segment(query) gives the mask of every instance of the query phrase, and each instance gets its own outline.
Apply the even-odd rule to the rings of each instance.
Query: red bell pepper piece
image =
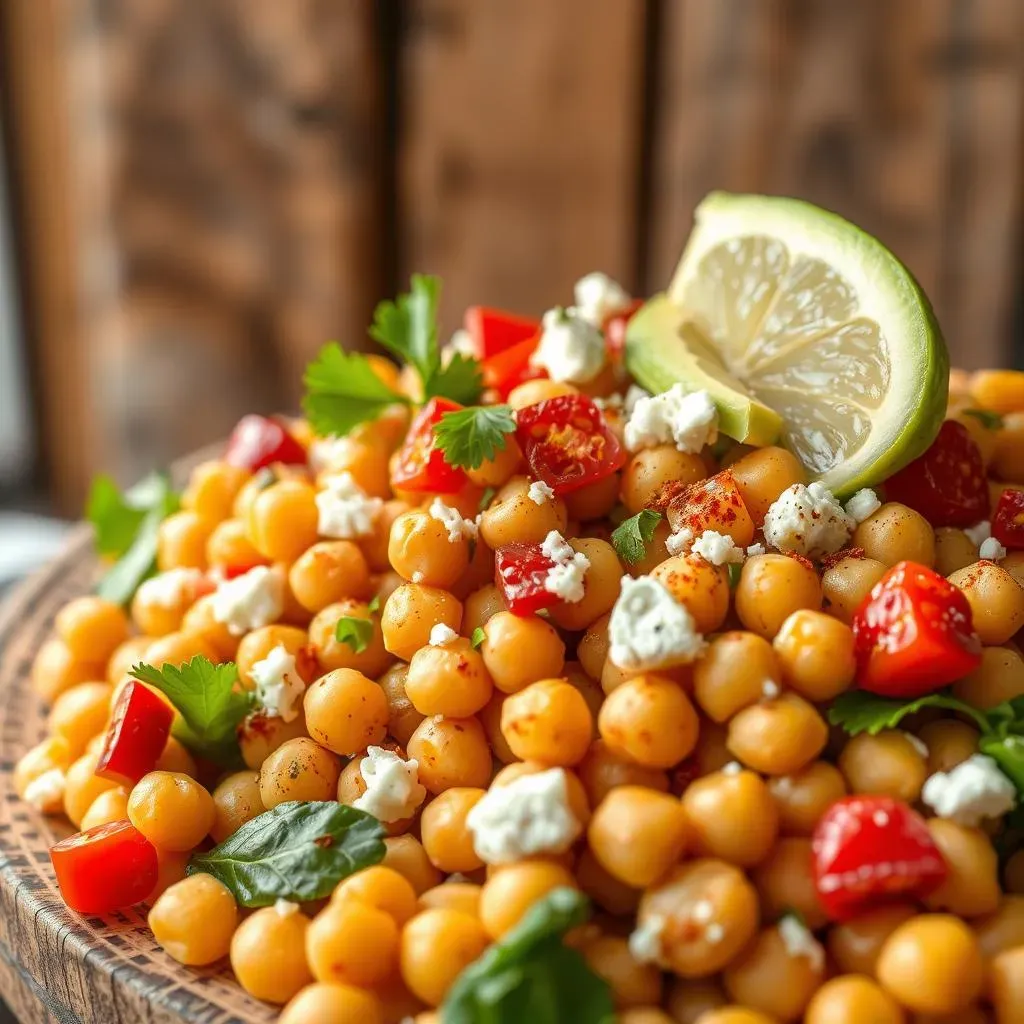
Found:
[[[901,801],[886,796],[851,796],[834,803],[820,819],[812,836],[813,876],[820,901],[832,920],[843,921],[883,903],[900,899],[918,899],[935,890],[947,876],[948,868],[922,817]]]
[[[255,471],[275,463],[303,465],[307,464],[307,451],[277,420],[259,415],[252,414],[243,417],[237,424],[229,438],[224,460],[231,465]]]
[[[1008,549],[1024,549],[1024,492],[1005,488],[999,498],[991,520],[992,536]]]
[[[933,692],[966,675],[981,663],[981,643],[973,629],[971,608],[961,590],[927,567],[907,561],[894,565],[874,587],[854,614],[853,622],[858,685],[865,690],[887,697],[914,698]]]
[[[557,564],[542,552],[540,545],[513,543],[495,550],[495,581],[504,598],[507,607],[513,614],[524,617],[554,606],[559,602],[558,595],[546,589],[545,582],[549,572]]]
[[[172,726],[174,713],[167,703],[142,683],[132,680],[125,685],[119,695],[98,761],[96,771],[97,775],[130,787],[155,768],[156,763],[164,749]]]
[[[142,902],[150,895],[156,885],[158,873],[157,850],[127,819],[98,826],[70,837],[50,848],[50,856],[63,899],[70,908],[82,914],[104,914]]]
[[[517,386],[529,380],[546,378],[548,374],[544,368],[531,365],[530,360],[539,343],[539,334],[535,334],[507,349],[484,360],[481,365],[485,387],[496,390],[503,400]]]
[[[445,462],[443,452],[435,446],[434,427],[444,414],[464,408],[459,404],[443,398],[431,398],[412,422],[392,470],[392,485],[397,490],[446,494],[454,493],[463,487],[468,479],[464,471]]]
[[[466,311],[464,318],[464,326],[472,341],[477,359],[486,360],[538,334],[541,325],[538,321],[500,310],[481,306],[471,306]]]

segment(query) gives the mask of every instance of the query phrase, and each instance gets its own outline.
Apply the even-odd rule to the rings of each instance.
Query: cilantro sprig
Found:
[[[635,515],[625,520],[612,532],[611,539],[617,553],[624,562],[631,564],[641,561],[646,555],[646,545],[652,541],[655,529],[663,517],[661,513],[650,509],[644,509]]]
[[[355,654],[361,654],[366,650],[373,636],[374,628],[372,616],[378,612],[380,605],[380,596],[375,596],[366,608],[370,618],[359,616],[342,616],[337,622],[335,628],[335,637],[338,642],[347,644]]]
[[[445,462],[456,467],[475,469],[507,447],[508,437],[515,432],[516,422],[512,408],[507,405],[475,406],[443,414],[434,429],[435,444],[443,453]]]
[[[1003,417],[999,414],[993,411],[984,409],[970,408],[962,411],[962,415],[967,415],[978,420],[985,428],[991,431],[1002,429],[1004,425]]]
[[[477,626],[479,627],[475,627],[471,635],[471,647],[474,649],[479,649],[485,641],[487,637],[484,628]]]

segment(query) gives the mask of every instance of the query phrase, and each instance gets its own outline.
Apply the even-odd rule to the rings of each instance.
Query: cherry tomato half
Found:
[[[1008,549],[1024,549],[1024,492],[1009,489],[1005,489],[1000,496],[992,517],[992,535]]]
[[[449,494],[460,490],[467,480],[464,471],[445,462],[443,452],[435,446],[434,427],[445,413],[460,410],[462,406],[445,398],[431,398],[412,422],[404,442],[399,451],[392,473],[392,484],[396,490]]]
[[[480,306],[472,306],[466,309],[464,317],[464,326],[471,338],[477,358],[485,360],[505,351],[520,343],[538,335],[540,328],[539,321],[496,309]]]
[[[83,914],[103,914],[139,903],[149,896],[157,882],[158,862],[156,849],[128,820],[101,825],[70,837],[50,848],[50,856],[64,901],[72,909]]]
[[[902,898],[921,898],[941,885],[947,874],[947,866],[922,817],[904,803],[889,797],[851,796],[836,802],[821,817],[812,836],[813,876],[821,904],[833,920],[846,920],[879,904]]]
[[[556,594],[546,589],[545,582],[549,572],[556,564],[543,553],[539,545],[516,543],[497,549],[495,553],[495,584],[502,594],[509,611],[518,616],[528,616],[557,604],[559,599]]]
[[[962,677],[978,666],[981,660],[981,643],[973,629],[971,609],[962,591],[932,570],[920,564],[905,561],[895,564],[877,583],[855,613],[853,620],[858,685],[865,690],[887,697],[915,698],[933,692]]]
[[[517,415],[517,439],[534,476],[544,481],[558,494],[564,494],[604,479],[622,467],[627,456],[616,436],[609,430],[601,412],[591,399],[582,395],[569,395],[552,398],[520,410]]]
[[[884,484],[887,500],[904,504],[925,516],[933,526],[971,526],[988,517],[989,497],[984,464],[980,450],[963,424],[947,419],[942,425],[935,440],[925,453],[889,478]]]
[[[130,787],[154,768],[165,746],[172,726],[174,714],[170,706],[155,693],[140,682],[132,680],[123,687],[117,700],[96,769],[97,775]]]
[[[224,459],[230,465],[255,471],[274,463],[297,464],[303,465],[307,463],[307,452],[277,419],[252,414],[243,417],[234,428],[228,441]]]

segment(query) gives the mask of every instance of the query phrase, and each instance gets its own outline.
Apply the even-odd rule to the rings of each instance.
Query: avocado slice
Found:
[[[783,429],[783,420],[776,412],[753,397],[741,381],[729,372],[716,349],[686,313],[663,293],[650,299],[632,318],[627,326],[625,356],[627,368],[638,383],[654,394],[667,390],[675,383],[682,383],[692,391],[707,390],[718,409],[720,431],[737,441],[756,446],[776,444]]]

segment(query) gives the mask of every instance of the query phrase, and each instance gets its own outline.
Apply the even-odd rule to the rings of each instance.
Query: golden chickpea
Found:
[[[201,463],[193,469],[181,498],[182,507],[193,511],[207,520],[218,523],[231,515],[235,499],[244,484],[251,478],[252,474],[248,469],[234,466],[219,460],[211,460]]]
[[[905,1019],[903,1011],[897,1002],[876,983],[863,975],[849,975],[829,980],[815,993],[806,1009],[804,1024],[904,1024]]]
[[[1009,551],[1005,557],[1000,560],[1000,564],[1005,570],[1011,574],[1018,583],[1024,586],[1024,551]]]
[[[616,1009],[627,1010],[632,1007],[658,1003],[661,997],[662,983],[661,973],[655,964],[639,962],[631,953],[626,939],[610,934],[596,936],[585,943],[580,950],[591,970],[608,984]],[[615,1019],[621,1023],[626,1017],[621,1012]]]
[[[234,772],[222,780],[212,792],[215,809],[215,817],[210,833],[215,842],[220,843],[236,832],[241,826],[264,812],[259,783],[259,772],[252,770]]]
[[[779,698],[762,702],[742,710],[731,719],[728,726],[727,748],[745,765],[768,775],[789,775],[799,771],[816,758],[824,748],[828,738],[828,727],[814,707],[796,694],[783,693]]]
[[[133,666],[146,660],[146,653],[152,641],[149,636],[135,636],[125,641],[116,648],[108,661],[105,675],[106,681],[114,685],[123,680]]]
[[[97,596],[84,596],[72,600],[61,609],[55,620],[55,631],[73,657],[84,662],[106,662],[117,647],[127,639],[129,630],[127,617],[119,605]]]
[[[727,572],[720,567],[712,565],[699,556],[691,554],[669,557],[652,571],[650,575],[662,583],[693,617],[698,631],[706,635],[720,629],[728,613],[730,595]]]
[[[1006,570],[992,562],[982,561],[951,574],[949,580],[962,590],[971,608],[974,628],[984,645],[998,645],[1006,643],[1024,624],[1024,588]]]
[[[978,417],[967,410],[959,411],[954,414],[952,408],[947,410],[947,418],[954,419],[965,427],[973,442],[977,445],[986,469],[990,466],[995,456],[999,440],[999,430],[989,426]]]
[[[925,724],[918,731],[920,739],[928,749],[927,767],[929,775],[939,772],[947,772],[976,753],[978,749],[979,732],[977,728],[955,719],[940,719]]]
[[[77,756],[84,752],[87,742],[105,730],[113,688],[109,683],[103,682],[79,683],[61,693],[54,702],[48,718],[48,726],[51,733],[65,739],[73,756]]]
[[[400,965],[402,978],[409,989],[430,1006],[440,1005],[452,984],[462,971],[482,954],[488,943],[487,935],[479,920],[461,912],[448,909],[429,909],[419,914],[407,923],[401,934]]]
[[[491,873],[481,890],[479,909],[480,921],[490,938],[498,939],[516,926],[535,903],[557,888],[577,888],[577,883],[571,871],[561,864],[554,861],[538,858],[524,860],[503,866]]]
[[[1024,945],[1015,949],[1000,953],[993,961],[990,968],[990,984],[992,999],[998,1024],[1020,1024],[1024,1007]]]
[[[954,684],[953,692],[956,697],[983,710],[988,710],[1024,694],[1024,658],[1015,646],[994,646],[984,648],[981,653],[981,663],[965,677]]]
[[[591,806],[597,806],[611,790],[619,786],[628,785],[668,793],[669,785],[668,777],[664,771],[640,765],[602,740],[598,740],[592,744],[583,760],[578,767],[578,773]]]
[[[315,499],[316,493],[312,485],[297,479],[285,479],[272,484],[257,494],[248,510],[246,518],[246,527],[249,538],[256,549],[265,557],[273,561],[293,562],[318,540],[318,512]]]
[[[493,684],[480,652],[471,648],[468,640],[460,638],[440,646],[429,645],[416,652],[411,659],[405,685],[406,693],[416,710],[425,715],[441,714],[450,717],[469,717],[482,709],[490,699],[493,691]]]
[[[174,736],[169,736],[163,750],[154,767],[157,771],[169,771],[174,773],[186,775],[196,778],[199,774],[197,765],[194,759],[187,749]]]
[[[491,775],[492,765],[491,752],[482,726],[476,718],[452,719],[428,717],[417,727],[407,745],[408,757],[416,759],[419,766],[419,779],[429,792],[436,795],[452,787],[486,788]]]
[[[978,561],[978,546],[960,529],[949,527],[940,527],[935,530],[935,569],[940,575],[947,576]]]
[[[300,709],[300,714],[289,723],[277,716],[268,716],[264,710],[250,713],[244,720],[238,731],[239,743],[243,760],[247,767],[258,771],[270,755],[290,741],[308,736],[304,715]]]
[[[232,970],[243,989],[257,999],[276,1004],[285,1004],[313,979],[306,957],[305,938],[311,921],[301,912],[280,913],[275,907],[267,907],[257,911],[242,921],[231,940],[230,959]]]
[[[306,692],[304,703],[307,729],[311,738],[335,753],[351,756],[371,745],[380,743],[386,734],[389,711],[386,697],[377,683],[358,672],[350,669],[339,669],[328,673],[313,683]]]
[[[453,787],[436,796],[423,810],[420,825],[422,843],[432,863],[446,873],[475,871],[483,867],[484,863],[474,850],[474,838],[466,823],[467,816],[472,809],[484,796],[486,791],[480,788]]]
[[[166,851],[157,849],[158,872],[157,881],[147,900],[152,905],[171,886],[183,880],[186,876],[187,867],[192,855],[192,851],[177,852],[173,851]]]
[[[592,537],[574,538],[569,541],[574,550],[586,556],[590,564],[585,575],[583,598],[576,602],[560,602],[550,610],[551,619],[561,628],[568,631],[582,631],[599,618],[610,611],[618,597],[623,571],[614,547],[607,541]]]
[[[732,961],[754,936],[759,924],[758,894],[741,870],[721,861],[699,858],[677,866],[646,891],[641,901],[638,921],[641,926],[653,915],[661,916],[666,922],[661,938],[661,964],[684,978],[702,978],[716,973]]]
[[[84,832],[101,825],[123,820],[128,817],[127,809],[129,793],[124,787],[119,786],[99,793],[82,818],[79,829]]]
[[[466,597],[463,618],[463,629],[466,634],[471,636],[476,628],[483,628],[496,615],[506,610],[506,606],[500,591],[492,582],[472,592]]]
[[[382,498],[391,497],[391,490],[388,468],[388,459],[391,452],[391,442],[387,436],[352,435],[332,440],[326,463],[318,476],[318,483],[322,485],[324,479],[347,472],[351,475],[354,481],[368,496]],[[382,428],[386,421],[382,418],[374,421],[373,428]]]
[[[409,666],[399,662],[387,670],[380,678],[378,683],[384,693],[388,706],[388,734],[405,747],[418,725],[424,720],[425,716],[416,711],[408,697],[405,686]]]
[[[861,548],[867,557],[891,566],[906,559],[932,568],[935,563],[936,549],[934,532],[929,522],[919,513],[899,503],[889,501],[856,527],[852,538],[851,545]]]
[[[385,502],[374,521],[372,534],[358,539],[358,545],[370,569],[375,572],[387,571],[392,567],[388,556],[391,528],[395,520],[413,508],[408,502],[398,499],[392,499]]]
[[[384,839],[386,850],[381,866],[395,871],[408,881],[418,896],[441,883],[443,879],[441,872],[432,864],[423,846],[414,836],[407,834]]]
[[[1005,888],[1008,893],[1019,894],[1024,894],[1024,850],[1018,850],[1009,857],[1003,871]]]
[[[848,625],[824,613],[805,609],[795,612],[786,619],[772,642],[786,684],[810,701],[818,703],[832,700],[852,684],[856,669],[853,631]]]
[[[1019,410],[1004,416],[1002,428],[996,433],[992,466],[993,475],[1000,479],[1018,484],[1024,483],[1024,459],[1021,455],[1021,446],[1024,441],[1024,416]]]
[[[655,1006],[642,1006],[625,1009],[618,1017],[619,1024],[674,1024],[673,1019],[665,1012]]]
[[[45,813],[58,813],[64,809],[64,793],[60,792],[53,795],[47,794],[29,793],[29,786],[48,772],[58,770],[64,773],[69,769],[72,759],[71,750],[66,738],[51,736],[30,749],[19,759],[14,768],[12,782],[14,790],[18,797],[25,800],[31,795],[36,797],[31,803]],[[95,766],[95,756],[91,756],[89,763]]]
[[[361,987],[370,987],[382,982],[396,970],[398,959],[399,929],[392,917],[383,910],[356,901],[332,902],[312,920],[305,933],[306,957],[314,976],[318,981],[350,984]]]
[[[736,545],[742,548],[750,544],[754,534],[754,525],[732,473],[726,469],[710,478],[688,487],[668,504],[667,519],[673,529],[677,531],[685,527],[696,535],[708,530],[730,536]]]
[[[772,849],[778,834],[778,812],[767,785],[756,773],[748,771],[721,771],[697,779],[688,786],[682,797],[682,805],[693,836],[692,847],[698,855],[718,858],[743,867],[750,867],[762,861]]]
[[[502,708],[501,730],[512,751],[520,758],[534,760],[553,766],[571,766],[579,763],[589,747],[593,731],[593,717],[581,693],[564,679],[549,679],[539,681],[508,697]]]
[[[371,593],[368,563],[357,545],[348,539],[317,542],[300,554],[289,569],[288,578],[291,589],[299,603],[310,612],[318,612],[327,606],[347,598],[366,599]]]
[[[210,793],[192,778],[168,772],[151,772],[142,778],[133,788],[128,801],[128,816],[133,825],[158,848],[173,851],[194,850],[210,831],[215,819],[215,807]]]
[[[693,667],[694,697],[703,712],[715,722],[725,722],[740,710],[764,698],[767,683],[769,693],[776,692],[781,685],[781,671],[775,651],[767,640],[753,632],[734,630],[713,637],[704,653]]]
[[[969,388],[971,397],[980,407],[1002,414],[1016,413],[1024,408],[1024,374],[1014,370],[980,370],[971,375]]]
[[[167,517],[159,526],[157,537],[157,566],[160,573],[177,568],[206,569],[206,545],[217,523],[189,510],[182,510]]]
[[[948,874],[940,887],[929,894],[923,901],[930,910],[945,910],[964,918],[976,917],[994,912],[999,906],[1002,895],[999,882],[999,868],[997,855],[987,834],[976,828],[970,828],[942,818],[931,818],[927,823],[932,838],[948,868]]]
[[[305,987],[287,1004],[278,1020],[278,1024],[386,1024],[380,999],[374,993],[352,986],[333,983],[315,983]]]
[[[597,860],[614,878],[637,889],[651,885],[677,861],[688,844],[690,833],[686,813],[681,803],[671,795],[635,786],[625,785],[612,789],[594,810],[587,833],[589,847]]]
[[[785,775],[770,779],[768,785],[779,811],[780,828],[783,835],[810,836],[822,814],[834,803],[848,793],[842,773],[826,761],[815,761],[793,775]]]
[[[207,564],[212,569],[228,569],[246,571],[259,565],[269,564],[269,560],[260,554],[249,539],[244,521],[238,517],[220,521],[207,538],[205,552]]]
[[[52,701],[61,693],[75,684],[92,680],[103,679],[105,675],[103,662],[84,662],[74,657],[63,641],[58,638],[53,638],[44,642],[34,659],[31,670],[31,682],[34,690],[44,701]]]
[[[485,638],[480,648],[480,653],[496,687],[506,693],[515,693],[535,681],[560,676],[565,663],[565,645],[558,633],[550,624],[538,617],[520,617],[503,610],[490,617],[485,626]]]
[[[369,676],[377,676],[384,672],[394,660],[386,648],[384,627],[381,618],[375,613],[371,613],[366,602],[346,599],[327,606],[315,615],[309,626],[309,642],[317,662],[325,670],[357,671]],[[363,619],[370,622],[372,629],[366,639],[339,640],[337,636],[337,624],[341,618]]]
[[[978,940],[981,951],[986,963],[990,963],[999,953],[1024,945],[1024,897],[1017,895],[1005,895],[996,911],[972,922],[973,928]]]
[[[545,501],[539,505],[529,497],[530,479],[526,476],[515,476],[500,488],[488,508],[482,512],[479,525],[481,538],[488,547],[494,550],[512,543],[540,544],[552,530],[564,533],[569,519],[564,500],[560,498]]]
[[[791,613],[802,609],[819,610],[822,602],[822,589],[817,575],[811,564],[786,555],[766,554],[750,558],[744,563],[735,593],[736,612],[744,626],[768,640],[773,639]]]
[[[386,651],[406,661],[410,661],[417,650],[429,644],[430,633],[435,624],[444,624],[458,633],[462,618],[462,605],[455,597],[445,590],[413,583],[400,586],[387,600],[381,612],[380,623]]]
[[[692,752],[697,741],[699,726],[697,714],[683,689],[673,681],[656,675],[648,674],[630,678],[608,696],[600,710],[598,726],[602,738],[611,749],[646,767],[668,768],[680,762]]]
[[[248,689],[255,689],[255,681],[252,672],[254,666],[268,657],[275,648],[282,647],[296,660],[296,668],[306,683],[320,675],[319,667],[309,643],[306,631],[294,626],[275,624],[249,631],[240,641],[235,659],[242,684]]]
[[[782,918],[787,912],[796,911],[812,931],[822,928],[828,923],[828,917],[819,900],[812,870],[813,859],[810,840],[803,837],[781,838],[768,856],[751,874],[759,895],[763,916],[772,920]]]
[[[342,902],[355,901],[386,912],[400,928],[417,913],[417,893],[407,878],[394,869],[380,865],[374,865],[359,871],[345,879],[337,886],[332,895],[332,902]]]
[[[607,871],[588,848],[581,853],[575,868],[575,877],[580,888],[603,910],[615,916],[635,915],[641,895],[641,890],[627,885],[616,878]]]
[[[770,506],[784,490],[798,483],[807,484],[806,470],[796,457],[787,450],[779,447],[771,446],[752,451],[730,464],[731,471],[744,503],[755,525],[760,527]]]
[[[607,517],[618,501],[620,485],[620,474],[614,473],[595,482],[576,489],[563,497],[570,521],[583,522],[590,522]]]
[[[651,507],[659,491],[670,482],[684,486],[698,482],[707,476],[707,470],[699,455],[681,452],[671,443],[640,450],[629,461],[622,476],[621,487],[622,500],[631,514],[636,514],[645,508]]]
[[[704,1014],[724,1007],[727,1001],[720,985],[714,980],[673,978],[670,984],[666,1004],[670,1016],[676,1024],[697,1024]]]
[[[508,403],[517,411],[526,407],[552,398],[579,393],[579,389],[566,382],[561,382],[544,379],[528,381],[513,388],[508,395]]]
[[[736,1006],[724,1006],[719,1009],[714,1009],[704,1014],[697,1020],[696,1024],[777,1024],[775,1019],[758,1011]]]
[[[824,607],[828,614],[848,624],[852,621],[854,613],[889,567],[883,562],[860,555],[849,555],[829,565],[823,573],[822,584]]]
[[[420,909],[440,908],[456,910],[478,918],[482,886],[474,883],[456,881],[443,883],[424,892],[419,898],[418,905]]]
[[[216,663],[220,663],[220,656],[207,637],[201,634],[183,630],[168,634],[153,641],[147,651],[147,663],[158,669],[165,665],[180,666],[197,655],[201,655]]]
[[[835,925],[828,933],[827,942],[829,954],[843,973],[875,975],[878,957],[885,943],[898,927],[916,916],[918,910],[910,904],[893,903],[879,906],[864,912],[849,920]]]
[[[875,736],[865,732],[849,739],[836,762],[852,793],[886,795],[911,803],[917,800],[928,774],[926,757],[907,733],[896,729],[884,729]]]
[[[478,467],[467,469],[467,475],[470,481],[477,486],[487,488],[498,488],[505,484],[513,474],[521,470],[523,457],[521,450],[514,437],[506,435],[504,448],[495,452],[494,458],[484,460]]]
[[[390,564],[403,578],[439,588],[450,589],[467,570],[469,563],[469,546],[466,538],[459,533],[453,543],[448,526],[425,509],[413,509],[399,516],[392,524],[388,551]]]
[[[335,798],[341,766],[338,757],[309,738],[301,737],[288,741],[269,754],[260,769],[260,792],[264,807],[269,811],[281,803],[293,800],[305,801],[330,800]]]
[[[199,873],[186,878],[168,887],[154,903],[148,917],[148,924],[156,941],[173,960],[189,966],[202,966],[214,963],[227,955],[238,923],[238,909],[232,894],[222,883],[210,875]]]

